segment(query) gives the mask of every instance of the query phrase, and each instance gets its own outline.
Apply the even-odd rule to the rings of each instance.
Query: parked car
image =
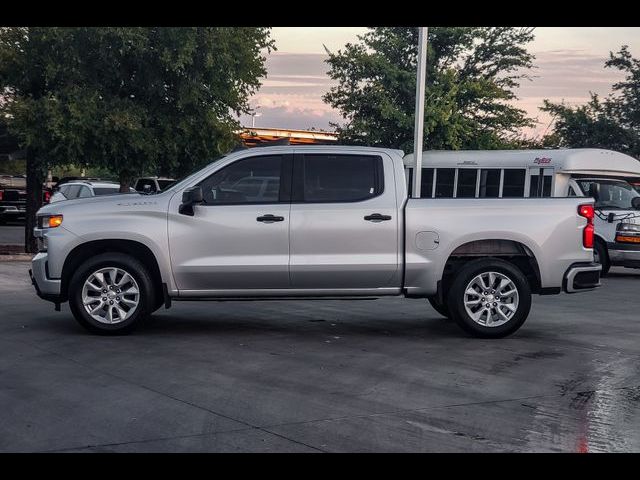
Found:
[[[174,183],[175,183],[175,179],[168,178],[162,177],[143,177],[136,180],[134,187],[135,190],[141,193],[155,193],[163,191]]]
[[[88,198],[97,196],[119,194],[120,192],[120,185],[114,182],[81,180],[83,181],[74,180],[66,182],[57,189],[50,199],[50,203],[56,203],[61,201],[82,198]],[[134,189],[130,187],[130,193],[136,193]]]
[[[625,178],[640,176],[640,161],[622,153],[599,149],[561,149],[553,150],[459,151],[424,152],[421,197],[426,198],[462,198],[595,197],[595,260],[602,265],[602,275],[606,275],[611,265],[640,268],[640,212],[633,204],[640,195]],[[405,164],[411,178],[414,162],[413,155],[406,155]]]
[[[66,176],[68,177],[63,177],[57,180],[54,185],[53,190],[55,191],[65,184],[74,181],[103,181],[99,178],[92,177],[70,176]]]
[[[13,221],[25,218],[26,214],[26,177],[23,175],[0,175],[0,224],[4,224],[8,221]],[[43,186],[43,204],[47,204],[50,200],[51,195],[51,191]]]
[[[597,288],[601,266],[593,262],[593,198],[449,198],[425,199],[408,197],[402,151],[379,148],[326,146],[261,147],[229,154],[151,198],[114,196],[50,204],[39,211],[36,233],[41,251],[33,258],[30,276],[39,296],[57,305],[68,300],[75,319],[93,333],[108,334],[128,333],[163,305],[168,308],[176,300],[266,299],[281,298],[370,298],[396,296],[427,299],[444,315],[453,319],[470,334],[482,337],[502,337],[518,330],[529,314],[532,294],[572,293]],[[251,177],[278,178],[278,189],[267,188],[255,198],[253,185],[241,180]]]

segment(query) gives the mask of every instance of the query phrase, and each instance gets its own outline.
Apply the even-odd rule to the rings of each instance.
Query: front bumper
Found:
[[[607,242],[607,250],[610,262],[612,265],[640,268],[640,244],[613,242]]]
[[[39,297],[49,301],[58,302],[61,300],[61,279],[49,279],[47,264],[48,257],[47,253],[41,252],[36,255],[32,261],[32,269],[29,270],[29,275]]]
[[[599,263],[589,262],[573,263],[566,272],[564,278],[563,284],[565,292],[570,293],[592,290],[600,286],[600,278],[601,266]]]

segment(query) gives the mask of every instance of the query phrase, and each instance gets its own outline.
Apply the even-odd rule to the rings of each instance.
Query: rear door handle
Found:
[[[280,216],[275,216],[271,214],[267,214],[267,215],[257,217],[256,220],[259,222],[268,223],[279,222],[284,221],[284,217]]]
[[[374,213],[363,218],[367,221],[376,222],[391,220],[392,217],[388,215],[383,215],[378,213]]]

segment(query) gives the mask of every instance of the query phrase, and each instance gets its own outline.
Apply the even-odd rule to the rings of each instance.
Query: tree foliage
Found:
[[[430,27],[428,38],[425,115],[425,147],[431,149],[484,149],[513,147],[522,127],[533,125],[533,120],[526,117],[525,112],[509,103],[517,98],[514,91],[532,66],[533,57],[524,46],[533,39],[533,28]],[[416,28],[402,27],[376,27],[359,38],[359,43],[349,44],[336,53],[328,52],[329,76],[338,83],[324,97],[325,102],[339,110],[345,119],[345,124],[336,126],[343,142],[400,148],[406,151],[413,149],[413,140],[418,33]]]
[[[150,172],[179,175],[228,150],[238,140],[234,132],[239,125],[233,115],[249,111],[248,98],[260,85],[259,79],[266,74],[263,52],[275,48],[268,28],[178,27],[82,27],[0,27],[0,113],[26,151],[27,195],[26,250],[33,252],[37,247],[31,231],[35,225],[35,214],[42,202],[41,192],[45,166],[74,164],[107,169],[117,174],[124,192],[135,176]]]
[[[605,63],[605,68],[614,68],[624,73],[625,79],[612,86],[612,93],[603,99],[592,93],[590,101],[584,105],[572,107],[562,103],[555,103],[545,100],[542,110],[552,114],[554,121],[553,132],[542,140],[546,146],[575,148],[585,147],[604,148],[618,151],[640,157],[640,60],[634,59],[625,45],[616,53],[611,52],[609,58]]]
[[[158,170],[167,174],[181,174],[230,149],[237,140],[234,132],[239,125],[233,115],[248,111],[248,98],[260,85],[259,79],[266,74],[263,52],[274,48],[268,28],[225,28],[219,27],[177,28],[159,27],[31,28],[2,28],[0,35],[0,86],[5,90],[7,99],[3,109],[10,117],[10,126],[24,144],[49,164],[70,164],[106,167],[118,174],[123,185],[129,184],[131,178],[144,172]]]

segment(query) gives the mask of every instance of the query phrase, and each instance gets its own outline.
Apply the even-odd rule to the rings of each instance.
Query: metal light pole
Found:
[[[424,112],[425,92],[426,62],[428,27],[419,27],[417,66],[416,97],[415,116],[414,145],[414,154],[415,164],[413,172],[413,198],[420,198],[421,194],[422,161],[423,139]]]
[[[257,110],[261,107],[259,106],[255,108],[252,114],[252,128],[255,128],[255,118],[261,116],[261,113],[258,113]]]

